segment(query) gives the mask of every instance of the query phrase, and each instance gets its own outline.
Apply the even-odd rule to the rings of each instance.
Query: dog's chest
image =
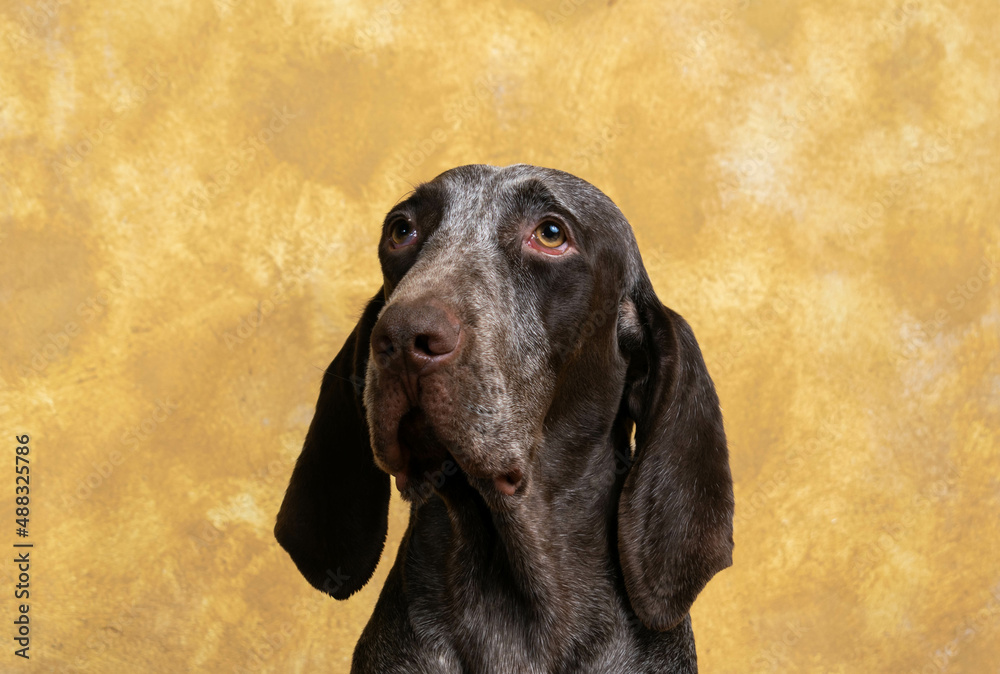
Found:
[[[578,587],[554,612],[538,602],[538,598],[510,591],[514,584],[503,566],[484,559],[466,559],[449,547],[444,527],[412,531],[392,573],[399,581],[387,583],[371,623],[380,625],[377,641],[396,669],[386,669],[387,661],[375,669],[358,671],[385,671],[469,674],[518,673],[531,674],[608,674],[618,672],[696,672],[694,646],[689,623],[664,635],[647,632],[642,638],[624,611],[602,611],[595,608],[599,603],[585,595],[614,592],[611,585]],[[413,641],[397,650],[392,644],[405,644],[404,633]]]

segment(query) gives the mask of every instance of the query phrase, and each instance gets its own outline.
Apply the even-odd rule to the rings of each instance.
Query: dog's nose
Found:
[[[430,373],[457,355],[461,338],[461,324],[453,312],[441,303],[433,300],[390,304],[384,311],[374,327],[371,342],[376,365],[385,370],[399,370],[405,367],[410,373],[422,375]]]

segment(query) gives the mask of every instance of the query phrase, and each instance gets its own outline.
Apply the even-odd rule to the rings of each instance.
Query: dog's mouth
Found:
[[[400,420],[396,437],[399,454],[399,469],[392,471],[397,489],[401,492],[405,492],[410,483],[421,477],[432,480],[436,473],[444,474],[449,461],[454,462],[446,448],[437,437],[424,411],[418,407],[414,407],[405,413]]]
[[[421,407],[412,407],[400,419],[396,435],[396,453],[388,471],[394,477],[396,489],[406,498],[418,496],[429,497],[432,490],[444,491],[451,485],[458,490],[462,484],[478,484],[482,488],[490,486],[502,495],[511,496],[516,494],[523,481],[523,471],[515,467],[499,475],[487,474],[475,469],[469,462],[460,460],[462,453],[457,447],[454,452],[438,436],[430,419]]]

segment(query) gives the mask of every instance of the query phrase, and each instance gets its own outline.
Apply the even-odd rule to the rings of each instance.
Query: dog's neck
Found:
[[[469,640],[489,638],[491,626],[509,631],[511,614],[517,615],[525,633],[512,637],[523,639],[527,648],[565,649],[580,635],[590,633],[597,624],[620,620],[622,589],[617,571],[616,514],[618,497],[630,459],[628,428],[620,421],[588,448],[574,443],[573,452],[588,459],[568,466],[540,465],[509,508],[494,511],[461,474],[454,476],[457,484],[412,512],[407,555],[407,581],[440,589],[428,596],[413,592],[415,601],[435,603],[425,607],[428,615],[449,616],[455,634],[467,631]]]

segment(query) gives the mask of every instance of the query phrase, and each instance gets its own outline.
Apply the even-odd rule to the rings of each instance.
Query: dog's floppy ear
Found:
[[[630,297],[635,312],[629,321],[642,327],[638,345],[633,338],[624,402],[626,412],[636,425],[636,452],[621,493],[618,509],[618,548],[628,596],[635,612],[648,628],[661,631],[671,629],[685,617],[699,592],[716,573],[732,564],[732,523],[734,503],[726,440],[717,395],[690,327],[679,315],[662,305],[656,296],[645,272]]]
[[[312,585],[338,599],[346,599],[368,582],[379,560],[386,539],[390,490],[389,476],[375,467],[362,400],[371,332],[384,302],[382,290],[368,304],[356,327],[324,375],[314,417],[294,469],[273,531],[280,545],[289,553],[299,570]]]

